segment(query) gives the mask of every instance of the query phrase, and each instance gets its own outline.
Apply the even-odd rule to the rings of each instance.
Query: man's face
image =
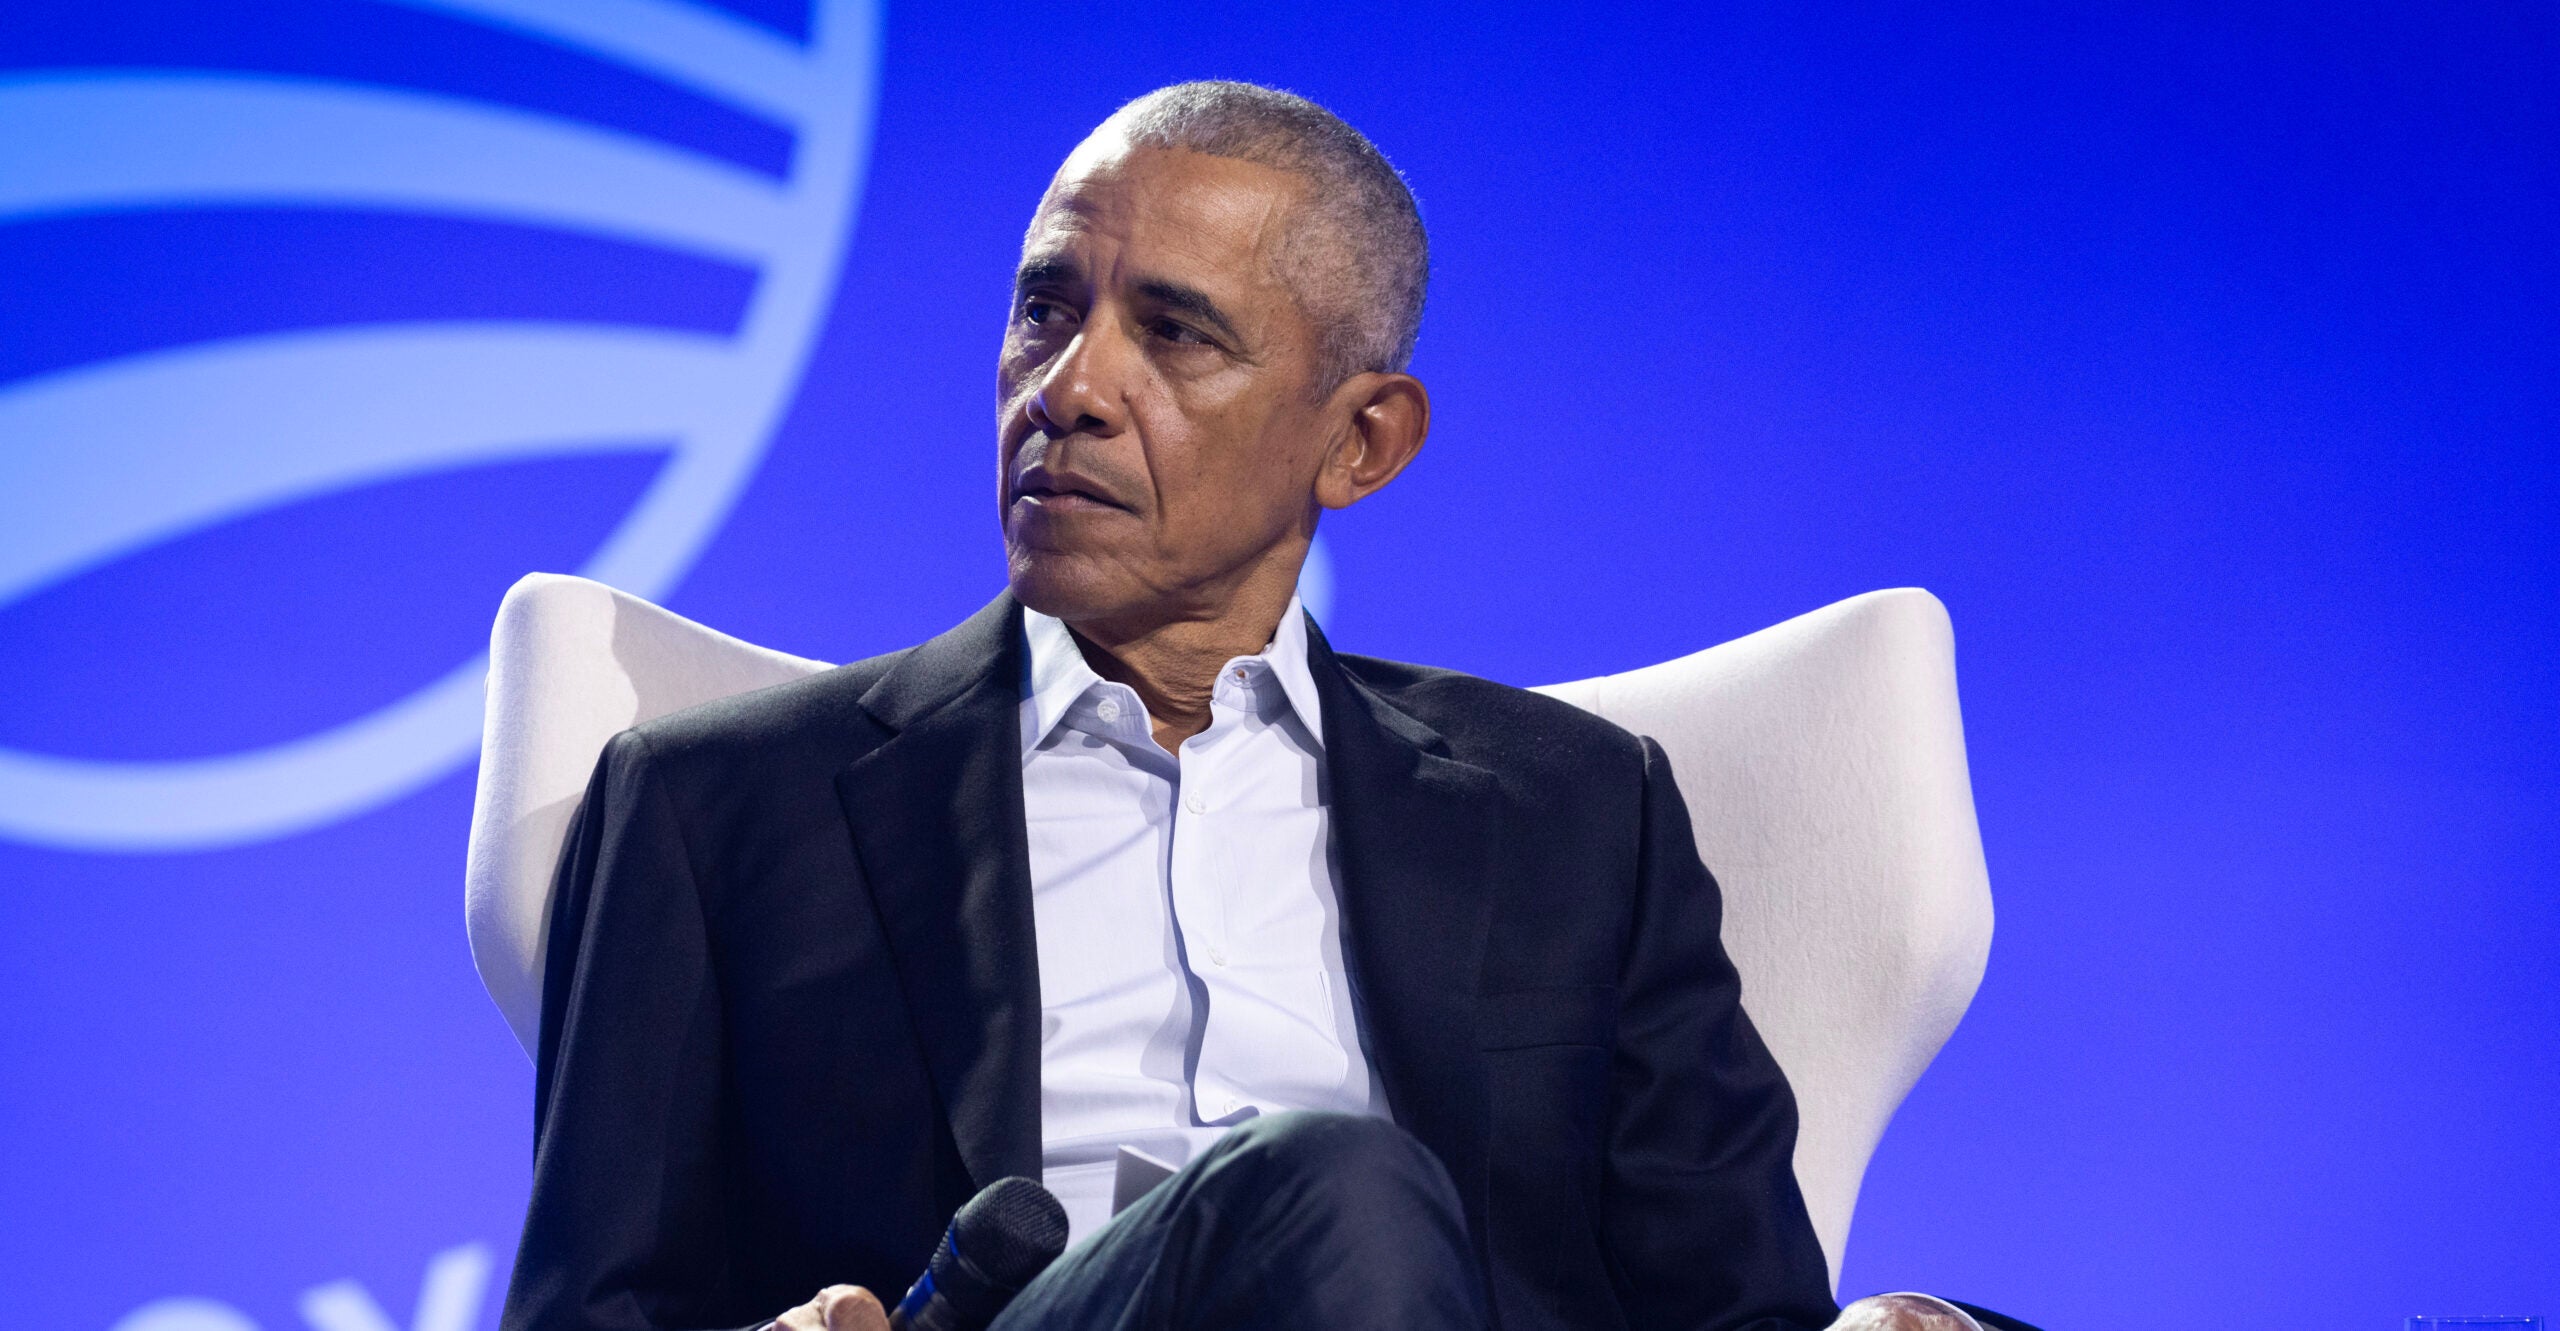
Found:
[[[1313,487],[1333,434],[1344,428],[1315,396],[1316,333],[1282,274],[1281,257],[1303,186],[1296,176],[1245,161],[1125,144],[1107,127],[1069,157],[1030,226],[1000,360],[1000,488],[1011,585],[1024,604],[1069,620],[1185,618],[1210,614],[1247,578],[1293,578],[1314,527]]]

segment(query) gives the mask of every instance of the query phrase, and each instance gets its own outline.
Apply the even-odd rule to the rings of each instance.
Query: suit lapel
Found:
[[[1448,757],[1443,738],[1351,675],[1318,633],[1310,632],[1310,666],[1321,698],[1331,821],[1341,885],[1345,940],[1368,1044],[1395,1116],[1449,1166],[1470,1214],[1481,1214],[1487,1108],[1483,1060],[1475,1048],[1475,1004],[1490,907],[1492,845],[1499,828],[1500,789],[1493,773]]]
[[[1039,1176],[1039,989],[1022,791],[1018,711],[1021,664],[1019,608],[1003,595],[967,622],[918,648],[866,693],[860,704],[894,735],[839,774],[836,783],[926,1063],[975,1189],[1009,1175]]]

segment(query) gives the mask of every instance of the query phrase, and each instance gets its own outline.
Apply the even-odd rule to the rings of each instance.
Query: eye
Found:
[[[1071,318],[1071,312],[1055,300],[1037,296],[1024,299],[1019,311],[1019,320],[1032,328],[1046,328],[1060,326]]]
[[[1179,345],[1211,345],[1210,339],[1185,324],[1169,319],[1159,319],[1150,329],[1156,336]]]

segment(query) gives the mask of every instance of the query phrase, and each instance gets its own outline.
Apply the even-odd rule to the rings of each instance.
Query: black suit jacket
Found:
[[[559,869],[539,1042],[533,1192],[503,1324],[509,1331],[734,1327],[774,1316],[832,1282],[860,1283],[892,1297],[920,1270],[954,1208],[997,1177],[1040,1173],[1040,1005],[1016,715],[1024,669],[1019,607],[1003,596],[956,629],[921,646],[657,720],[616,737],[600,759]],[[1796,1116],[1788,1086],[1740,1007],[1738,978],[1719,944],[1720,896],[1696,855],[1684,806],[1660,748],[1560,702],[1455,673],[1336,654],[1311,631],[1347,956],[1370,1052],[1396,1119],[1441,1159],[1456,1184],[1501,1327],[1777,1328],[1823,1326],[1833,1314],[1824,1261],[1790,1170]]]

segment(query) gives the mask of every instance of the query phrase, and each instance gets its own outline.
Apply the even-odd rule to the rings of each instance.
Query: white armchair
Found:
[[[1700,850],[1725,892],[1724,941],[1743,978],[1745,1005],[1795,1089],[1802,1121],[1793,1165],[1836,1284],[1862,1175],[1889,1118],[1960,1020],[1981,978],[1991,938],[1991,905],[1966,766],[1954,679],[1951,629],[1942,604],[1924,590],[1869,592],[1671,663],[1541,689],[1661,742],[1688,799]],[[537,1038],[552,872],[597,754],[615,732],[672,711],[826,669],[824,663],[761,649],[586,578],[533,574],[504,598],[493,633],[484,743],[466,870],[466,915],[475,961],[490,993],[528,1051]]]

